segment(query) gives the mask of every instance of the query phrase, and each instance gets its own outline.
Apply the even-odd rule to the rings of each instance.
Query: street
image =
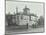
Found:
[[[31,32],[35,33],[42,32],[44,31],[43,27],[37,28],[33,28],[29,27],[28,29],[26,28],[22,28],[25,26],[22,27],[21,25],[21,28],[14,26],[9,26],[11,27],[6,26],[5,29],[5,34],[12,34],[23,33],[30,33],[28,32],[33,33]]]

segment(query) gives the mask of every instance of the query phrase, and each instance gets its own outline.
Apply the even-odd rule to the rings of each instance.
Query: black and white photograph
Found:
[[[12,34],[10,35],[16,34],[20,34],[33,33],[43,33],[44,31],[44,22],[45,18],[44,20],[45,16],[44,13],[45,15],[44,6],[44,2],[37,2],[25,1],[20,1],[10,0],[6,0],[6,6],[5,19],[5,33],[6,35],[9,34],[9,35]]]

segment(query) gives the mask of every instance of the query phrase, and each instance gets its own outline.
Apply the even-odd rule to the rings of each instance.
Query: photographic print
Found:
[[[44,2],[37,2],[25,1],[20,1],[10,0],[6,0],[6,6],[5,19],[5,33],[6,35],[9,34],[10,35],[11,34],[12,35],[17,34],[30,33],[43,33],[44,31],[44,17],[45,19],[44,15],[45,17],[44,13],[45,15],[44,8]]]

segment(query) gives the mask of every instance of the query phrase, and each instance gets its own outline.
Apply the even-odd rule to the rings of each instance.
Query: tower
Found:
[[[31,9],[27,8],[26,4],[25,7],[23,10],[24,12],[22,13],[26,14],[30,14],[30,10]]]
[[[19,24],[19,20],[18,11],[18,7],[16,7],[16,24],[18,25]]]
[[[16,7],[16,13],[18,13],[18,7]]]

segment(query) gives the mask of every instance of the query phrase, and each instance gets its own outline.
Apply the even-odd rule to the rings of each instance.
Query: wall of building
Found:
[[[30,17],[26,15],[21,15],[19,15],[19,22],[17,21],[19,24],[20,25],[27,25],[27,23],[30,25],[38,23],[35,21],[38,19],[35,17],[31,17],[32,19],[30,21]],[[21,20],[21,16],[24,18],[22,19]],[[33,21],[33,19],[34,19],[34,20]]]
[[[27,25],[28,22],[29,24],[29,16],[23,15],[23,19],[22,20],[20,16],[19,20],[20,18],[19,22],[20,21],[19,25]]]

